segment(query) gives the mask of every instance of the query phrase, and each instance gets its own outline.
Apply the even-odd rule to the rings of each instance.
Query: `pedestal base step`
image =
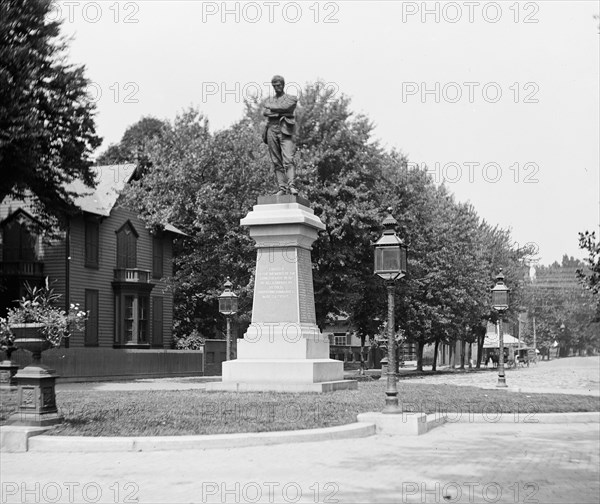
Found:
[[[334,381],[311,383],[261,382],[214,382],[206,384],[206,391],[213,391],[250,392],[265,392],[269,391],[280,392],[305,393],[316,393],[331,392],[339,390],[356,390],[358,387],[358,382],[354,380],[339,380]]]
[[[289,383],[293,384],[304,383],[309,384],[344,380],[343,365],[341,361],[329,359],[237,359],[222,363],[222,383],[246,383],[250,382],[259,383]]]
[[[49,412],[41,413],[17,412],[8,418],[7,425],[17,426],[40,427],[53,426],[62,423],[65,418],[57,412]]]

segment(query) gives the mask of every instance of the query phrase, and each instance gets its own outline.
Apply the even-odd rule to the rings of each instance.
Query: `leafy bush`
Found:
[[[205,340],[197,330],[193,330],[190,334],[181,338],[177,339],[175,346],[176,349],[189,350],[200,350],[204,344]]]

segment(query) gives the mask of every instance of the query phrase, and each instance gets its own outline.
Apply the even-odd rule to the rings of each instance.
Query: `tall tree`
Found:
[[[51,0],[3,0],[0,4],[0,163],[3,171],[0,180],[0,202],[5,196],[22,197],[29,191],[36,197],[45,216],[64,210],[73,210],[71,195],[65,190],[65,184],[79,177],[90,187],[95,186],[90,158],[94,149],[100,145],[101,139],[96,135],[94,120],[95,105],[87,94],[88,81],[84,75],[84,67],[66,63],[67,44],[60,36],[60,22],[46,20],[51,8]]]
[[[136,163],[140,172],[145,171],[150,163],[148,152],[154,140],[162,138],[166,133],[170,127],[168,122],[160,120],[154,117],[146,116],[127,128],[119,143],[110,145],[96,160],[96,165],[102,165],[128,163]]]

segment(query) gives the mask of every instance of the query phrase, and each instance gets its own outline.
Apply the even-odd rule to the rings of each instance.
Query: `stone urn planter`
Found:
[[[52,343],[46,339],[42,332],[44,325],[40,323],[28,323],[11,326],[11,329],[15,337],[14,342],[15,347],[31,352],[33,359],[33,364],[41,365],[41,356],[42,352],[52,347]]]
[[[18,386],[18,412],[10,417],[9,423],[15,425],[40,426],[54,425],[61,422],[62,418],[59,414],[56,406],[55,393],[55,381],[57,377],[55,370],[49,368],[41,363],[42,352],[54,346],[42,332],[45,324],[37,323],[29,323],[10,326],[15,337],[14,344],[17,348],[29,351],[32,355],[32,363],[20,370],[15,376]]]
[[[0,335],[4,341],[9,341],[16,347],[32,353],[32,363],[17,372],[16,377],[18,389],[18,412],[9,418],[9,423],[14,425],[37,426],[45,426],[60,423],[63,419],[58,413],[55,398],[55,381],[57,377],[55,370],[49,368],[41,363],[42,353],[47,349],[60,346],[63,339],[69,337],[74,330],[82,330],[88,314],[80,309],[78,303],[71,303],[67,309],[63,309],[60,302],[62,295],[54,293],[47,277],[44,286],[26,286],[27,292],[18,302],[18,306],[9,308],[6,317],[0,317]]]

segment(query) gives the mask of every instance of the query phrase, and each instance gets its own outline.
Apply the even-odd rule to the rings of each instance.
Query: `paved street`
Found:
[[[507,385],[511,387],[518,387],[527,392],[539,392],[600,395],[600,356],[594,357],[574,357],[544,361],[540,361],[527,367],[510,368],[505,371]],[[428,376],[405,379],[403,381],[422,383],[441,383],[457,385],[492,387],[496,386],[498,374],[496,369],[485,373],[477,372],[457,372],[440,376]]]

